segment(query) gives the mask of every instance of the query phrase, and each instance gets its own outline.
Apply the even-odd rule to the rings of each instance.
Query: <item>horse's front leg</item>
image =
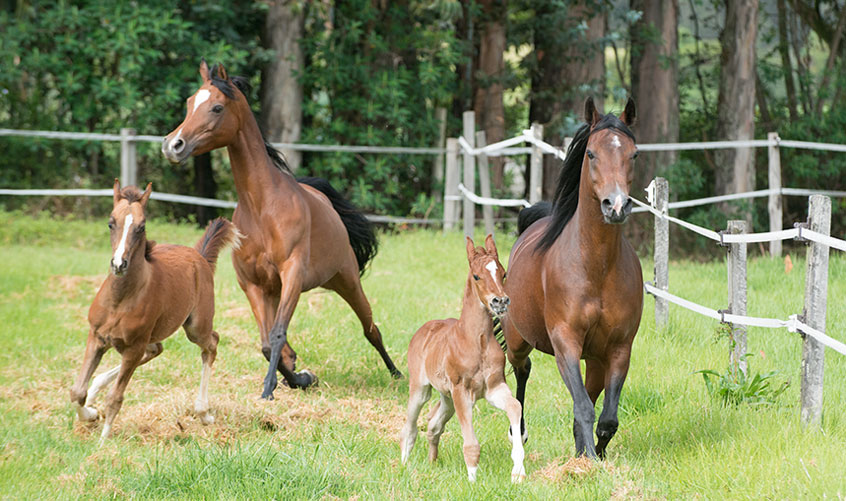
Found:
[[[98,414],[96,410],[86,406],[86,402],[88,395],[88,387],[90,379],[99,364],[106,349],[105,342],[96,333],[93,327],[89,331],[82,367],[76,381],[70,392],[72,402],[75,402],[78,406],[77,411],[79,419],[83,421],[93,421],[98,418]]]
[[[628,371],[631,353],[631,344],[619,348],[613,352],[608,362],[608,369],[605,375],[605,391],[603,409],[598,421],[596,429],[597,443],[596,450],[599,457],[604,459],[607,445],[618,429],[618,407],[622,389]]]
[[[269,334],[269,338],[271,350],[268,371],[264,381],[263,399],[272,399],[277,384],[276,369],[280,371],[290,387],[295,388],[305,388],[316,382],[316,376],[309,371],[294,372],[292,367],[279,363],[283,348],[287,342],[287,329],[297,304],[302,289],[303,277],[303,270],[301,265],[296,259],[290,259],[284,263],[280,276],[282,285],[279,305],[274,322]]]
[[[580,362],[582,347],[581,342],[582,336],[568,325],[559,325],[550,330],[550,336],[559,372],[573,399],[574,425],[573,429],[576,451],[578,455],[583,455],[596,460],[596,449],[593,437],[593,426],[595,419],[595,409],[583,382],[580,367]]]

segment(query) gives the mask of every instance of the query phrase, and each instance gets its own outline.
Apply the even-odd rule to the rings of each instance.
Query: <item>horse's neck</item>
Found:
[[[146,259],[146,242],[141,242],[136,249],[130,259],[130,264],[125,273],[120,276],[110,275],[111,282],[110,291],[110,295],[113,305],[117,305],[136,297],[146,289],[150,283],[152,272],[152,266]]]
[[[595,198],[587,172],[588,166],[586,160],[582,168],[579,190],[579,199],[576,211],[573,217],[573,221],[576,225],[576,230],[583,257],[594,270],[607,269],[617,258],[621,249],[622,233],[622,225],[606,223],[600,208],[600,204]]]
[[[474,337],[480,334],[483,340],[487,340],[487,334],[493,335],[493,322],[487,310],[478,297],[473,286],[471,273],[468,277],[464,292],[462,310],[459,319],[459,325],[464,332]]]
[[[295,190],[299,189],[293,176],[282,172],[274,166],[266,150],[265,144],[257,123],[252,113],[248,111],[234,142],[227,146],[236,189],[240,205],[247,209],[259,209],[265,205],[264,201],[269,198],[280,200],[286,200],[284,190]]]

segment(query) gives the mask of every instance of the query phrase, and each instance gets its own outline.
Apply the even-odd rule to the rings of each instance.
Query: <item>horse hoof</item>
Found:
[[[526,476],[525,473],[512,473],[511,478],[511,482],[514,483],[521,483],[525,480]]]
[[[90,422],[97,421],[100,416],[96,408],[82,406],[77,409],[79,421]]]
[[[203,425],[209,425],[213,424],[215,420],[214,416],[209,413],[204,413],[206,414],[200,415],[200,420]]]
[[[306,382],[298,386],[304,390],[309,387],[318,385],[318,377],[312,371],[308,370],[304,370],[296,374],[300,378],[304,378]]]
[[[394,379],[402,379],[403,377],[403,373],[397,369],[395,368],[391,370],[391,374]]]
[[[261,397],[262,399],[270,401],[274,400],[273,393],[271,392],[264,392]]]

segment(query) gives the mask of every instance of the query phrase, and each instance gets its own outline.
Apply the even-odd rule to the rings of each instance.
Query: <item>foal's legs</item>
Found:
[[[577,337],[568,326],[557,326],[549,333],[552,343],[559,372],[573,399],[574,423],[574,438],[577,455],[585,455],[591,459],[596,459],[596,449],[593,437],[593,426],[595,419],[595,409],[582,380],[580,364],[581,348],[571,341]]]
[[[105,423],[101,434],[100,445],[104,443],[105,439],[109,437],[114,420],[122,405],[125,390],[134,371],[145,357],[147,346],[143,345],[136,345],[125,348],[121,354],[122,359],[116,383],[111,389],[107,397],[105,413]]]
[[[455,406],[455,411],[461,427],[462,435],[464,440],[463,451],[464,458],[468,473],[468,480],[475,483],[480,455],[480,445],[475,435],[472,423],[472,411],[476,400],[469,390],[461,387],[457,387],[453,389],[453,395]]]
[[[89,412],[85,410],[88,385],[90,379],[100,362],[102,357],[106,350],[106,346],[103,340],[96,333],[92,326],[89,331],[82,365],[77,379],[70,392],[71,401],[78,404],[78,415],[80,420],[92,420],[96,419],[96,413],[92,419]]]
[[[429,461],[434,462],[437,458],[439,441],[447,422],[453,415],[455,411],[453,400],[449,394],[441,393],[441,398],[430,415],[428,424],[427,437],[429,444]]]
[[[219,335],[212,328],[213,306],[210,313],[192,315],[189,322],[183,326],[189,340],[198,345],[201,349],[202,367],[201,382],[194,406],[195,413],[204,425],[208,425],[214,423],[214,418],[209,412],[208,387],[213,365],[216,358]]]
[[[405,464],[415,443],[418,432],[417,421],[421,410],[423,406],[429,399],[431,395],[431,386],[427,384],[423,385],[416,381],[412,381],[410,384],[407,414],[407,419],[400,438],[402,447],[401,458],[402,463]]]
[[[631,346],[629,345],[615,353],[609,361],[609,367],[605,375],[605,391],[603,411],[600,415],[596,429],[597,443],[596,451],[600,458],[604,458],[607,445],[618,429],[618,406],[622,388],[629,368]]]
[[[516,398],[521,405],[520,414],[520,425],[521,439],[524,445],[528,439],[528,433],[526,428],[524,415],[525,407],[525,393],[527,382],[531,372],[531,361],[528,355],[522,358],[519,357],[509,349],[507,353],[508,358],[513,368],[517,385],[516,390]],[[509,427],[509,438],[513,433],[511,427]]]
[[[394,365],[383,344],[381,333],[373,320],[372,309],[362,289],[357,268],[342,271],[326,284],[326,287],[336,291],[351,307],[361,322],[365,336],[380,355],[387,368],[395,379],[401,378],[402,374]]]
[[[524,452],[522,440],[518,436],[520,427],[522,408],[519,402],[512,396],[509,388],[506,383],[503,381],[488,390],[485,396],[489,403],[501,410],[505,411],[510,423],[510,433],[512,444],[512,452],[511,456],[514,464],[511,475],[512,482],[522,482],[526,475],[523,463],[525,453]]]

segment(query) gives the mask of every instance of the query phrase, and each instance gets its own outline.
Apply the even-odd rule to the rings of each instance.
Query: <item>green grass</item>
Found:
[[[573,456],[572,404],[551,357],[535,352],[527,396],[527,482],[510,485],[510,454],[504,414],[479,401],[473,421],[483,449],[478,483],[466,482],[458,423],[451,421],[441,442],[441,457],[432,465],[426,459],[425,433],[421,434],[407,466],[401,466],[398,439],[407,397],[407,381],[394,381],[360,331],[356,318],[337,295],[318,291],[302,295],[289,335],[300,365],[319,374],[321,386],[306,392],[277,388],[273,402],[259,400],[266,365],[259,351],[259,337],[245,297],[237,286],[228,251],[222,256],[216,279],[216,329],[222,337],[209,393],[216,424],[204,428],[191,413],[200,374],[199,350],[180,332],[166,341],[163,355],[135,372],[113,435],[103,448],[96,447],[100,425],[78,424],[67,393],[79,369],[87,330],[87,308],[108,267],[109,251],[106,224],[0,213],[0,498],[223,498],[228,499],[307,498],[546,498],[587,499],[667,498],[742,499],[842,498],[846,493],[846,419],[846,357],[827,351],[823,429],[803,430],[798,407],[801,338],[784,330],[749,329],[750,367],[758,372],[776,371],[791,384],[775,405],[726,407],[708,397],[699,369],[725,370],[729,354],[725,341],[714,341],[718,323],[671,306],[670,328],[658,331],[653,325],[653,299],[648,296],[622,400],[619,432],[610,445],[608,462],[579,475],[560,466]],[[458,315],[467,266],[461,236],[424,231],[383,234],[381,251],[363,281],[390,354],[405,373],[405,351],[411,335],[426,320]],[[794,270],[786,275],[780,260],[752,259],[749,266],[749,314],[781,318],[802,311],[804,257],[793,255]],[[673,261],[670,267],[670,291],[714,308],[726,307],[726,264]],[[830,264],[828,333],[841,340],[846,322],[846,260],[835,254]],[[200,230],[151,220],[147,226],[150,237],[160,242],[194,245]],[[500,253],[506,256],[514,237],[500,235]],[[114,366],[119,358],[110,351],[101,368]],[[653,264],[644,259],[647,280]]]

